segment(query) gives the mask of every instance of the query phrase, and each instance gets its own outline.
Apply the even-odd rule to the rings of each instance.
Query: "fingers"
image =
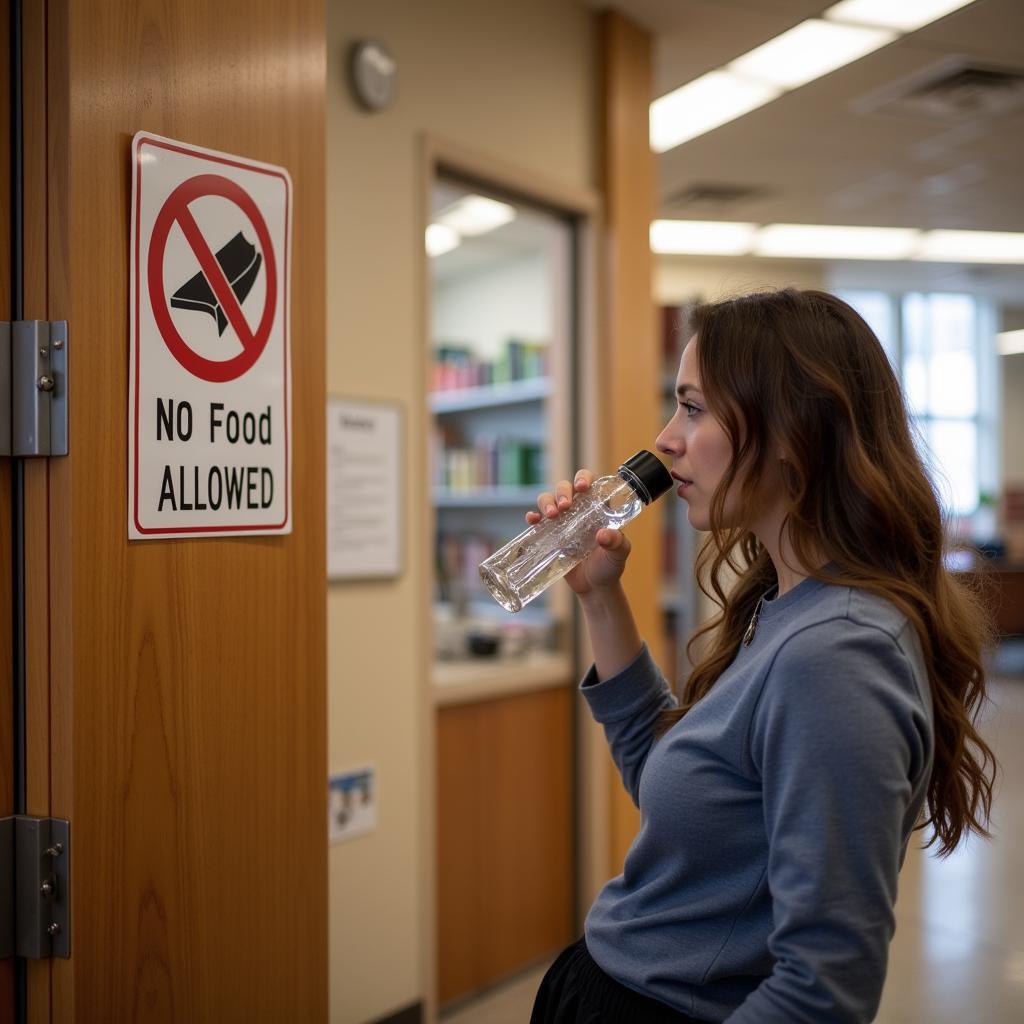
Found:
[[[556,504],[556,499],[554,494],[550,492],[543,492],[537,499],[538,508],[544,517],[553,518],[557,515],[558,510]]]
[[[558,514],[558,510],[555,497],[551,492],[544,492],[539,495],[537,500],[538,510],[531,510],[526,512],[526,521],[532,525],[538,523],[544,518],[555,518]]]
[[[574,486],[572,482],[568,480],[562,480],[556,486],[555,491],[555,495],[559,511],[563,511],[571,505],[572,498],[574,491]]]
[[[573,495],[588,490],[595,477],[590,470],[580,469],[572,480],[560,480],[552,492],[544,492],[539,495],[537,501],[538,511],[531,510],[526,513],[526,521],[531,524],[535,524],[545,518],[556,518],[560,512],[567,509],[571,506]]]
[[[602,528],[596,535],[597,542],[609,555],[615,561],[623,565],[631,552],[631,545],[628,539],[621,530]]]

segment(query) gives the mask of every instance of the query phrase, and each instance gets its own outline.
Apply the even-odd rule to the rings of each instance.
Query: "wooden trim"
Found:
[[[577,354],[577,377],[580,400],[577,412],[578,455],[581,465],[595,469],[605,465],[607,424],[602,414],[607,378],[607,339],[608,325],[605,306],[599,297],[604,295],[611,269],[605,257],[606,235],[606,217],[603,205],[581,223],[579,234],[579,269],[581,294],[593,297],[580,302],[578,315],[581,344]],[[577,699],[576,729],[578,794],[577,853],[577,929],[581,931],[586,913],[596,894],[612,874],[609,856],[610,787],[606,784],[609,756],[603,731]],[[582,615],[577,612],[575,618],[579,668],[591,664],[593,660],[589,637]]]
[[[421,136],[424,165],[430,169],[430,181],[441,171],[477,180],[532,202],[553,207],[566,214],[584,216],[595,214],[600,207],[599,194],[589,189],[565,185],[527,168],[472,149],[435,134],[425,133]],[[424,215],[429,214],[429,190]]]
[[[441,171],[467,178],[577,218],[579,280],[574,313],[578,328],[579,346],[577,372],[583,427],[593,422],[593,384],[600,374],[598,353],[601,347],[603,320],[598,305],[601,260],[599,247],[602,235],[602,206],[600,192],[555,181],[531,170],[431,133],[420,133],[418,206],[414,243],[422,253],[424,236],[430,217],[432,184]],[[436,710],[446,701],[438,695],[431,669],[433,658],[432,572],[428,565],[424,578],[419,626],[421,675],[419,723],[423,770],[420,777],[421,833],[421,940],[425,1019],[435,1020],[438,1006],[437,967],[436,845],[437,833],[435,804],[437,743]],[[429,261],[424,254],[419,277],[419,343],[420,377],[423,382],[419,408],[412,411],[411,421],[421,423],[421,437],[430,437],[432,414],[429,405],[430,369],[427,357],[430,345],[431,287]],[[579,790],[575,799],[590,809],[606,804],[606,788],[586,766],[592,751],[589,745],[578,760]],[[579,837],[578,848],[583,851],[604,847],[603,818],[601,813],[586,813],[584,818],[602,830]],[[428,499],[420,524],[419,551],[432,552],[435,517]],[[575,867],[579,894],[589,890],[595,873],[591,857]],[[593,464],[594,434],[581,432],[581,456]]]
[[[12,644],[12,588],[10,583],[12,571],[11,556],[11,459],[0,458],[0,580],[4,581],[0,595],[0,718],[0,817],[10,816],[14,809],[14,793],[11,751],[13,747],[13,695],[11,686]],[[4,52],[5,68],[0,79],[0,225],[0,319],[11,319],[11,217],[10,205],[11,135],[10,112],[11,103],[9,66],[10,44],[9,34],[4,34]],[[15,977],[13,957],[0,962],[0,1020],[14,1019]],[[10,0],[0,0],[0,18],[6,30],[10,25],[11,9]]]
[[[660,404],[653,399],[660,393],[661,359],[652,287],[653,263],[648,234],[656,203],[656,164],[648,139],[649,107],[652,94],[652,49],[650,33],[616,12],[605,11],[599,16],[603,80],[601,117],[603,132],[601,159],[607,202],[607,286],[604,290],[608,328],[603,379],[606,384],[602,406],[607,420],[605,463],[610,464],[642,448],[651,448],[660,427]],[[661,515],[640,516],[629,528],[634,547],[624,584],[639,627],[656,661],[661,659],[660,591],[661,587],[660,544]],[[609,853],[613,866],[621,865],[638,827],[639,817],[614,771],[610,778],[612,818]]]
[[[419,655],[415,662],[422,667],[418,688],[419,781],[420,833],[420,947],[422,951],[420,984],[426,1019],[437,1020],[438,998],[437,971],[437,906],[436,891],[437,863],[436,848],[437,834],[435,805],[437,732],[431,667],[434,659],[433,614],[433,573],[430,562],[436,518],[429,499],[424,504],[424,514],[417,518],[421,532],[412,550],[419,551],[426,564],[417,605],[421,611],[418,625]],[[425,137],[418,148],[418,202],[410,244],[423,255],[420,262],[418,308],[419,329],[413,358],[418,364],[420,381],[419,406],[413,405],[410,414],[410,435],[423,439],[430,437],[432,414],[428,396],[431,390],[428,354],[432,305],[430,269],[424,246],[425,232],[430,219],[432,186],[436,172],[436,152]],[[419,493],[425,496],[429,483],[422,451],[414,457],[410,447],[408,457],[413,465],[422,465]],[[412,430],[418,422],[419,431]]]

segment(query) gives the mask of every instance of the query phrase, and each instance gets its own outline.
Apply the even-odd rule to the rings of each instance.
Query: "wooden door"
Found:
[[[324,17],[321,3],[184,0],[166,4],[120,0],[24,0],[26,34],[39,59],[26,63],[27,91],[39,99],[44,115],[26,119],[26,148],[41,155],[26,227],[38,257],[30,317],[69,320],[70,455],[40,463],[28,492],[31,560],[29,810],[71,820],[72,958],[30,964],[29,1020],[85,1024],[127,1021],[321,1021],[326,1019],[326,817],[324,475]],[[285,167],[293,180],[292,337],[293,531],[289,536],[128,542],[126,523],[130,176],[130,139],[139,129]]]

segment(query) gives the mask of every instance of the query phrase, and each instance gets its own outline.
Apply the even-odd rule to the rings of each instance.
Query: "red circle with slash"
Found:
[[[238,184],[220,175],[202,174],[188,179],[171,192],[155,220],[150,242],[147,268],[150,299],[155,320],[165,343],[176,360],[195,377],[218,383],[234,380],[249,370],[256,362],[266,346],[274,320],[277,301],[276,265],[268,229],[256,203]],[[243,346],[243,352],[225,361],[210,360],[194,351],[180,334],[171,317],[163,282],[163,263],[170,230],[176,223],[181,229],[224,313]],[[219,196],[237,205],[249,219],[256,233],[266,269],[266,295],[262,316],[255,330],[251,329],[227,278],[189,208],[190,203],[204,196]]]

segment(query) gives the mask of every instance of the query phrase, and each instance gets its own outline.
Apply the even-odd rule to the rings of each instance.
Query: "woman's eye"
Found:
[[[686,410],[688,418],[691,418],[701,411],[699,407],[690,402],[684,402],[680,401],[680,407]]]

